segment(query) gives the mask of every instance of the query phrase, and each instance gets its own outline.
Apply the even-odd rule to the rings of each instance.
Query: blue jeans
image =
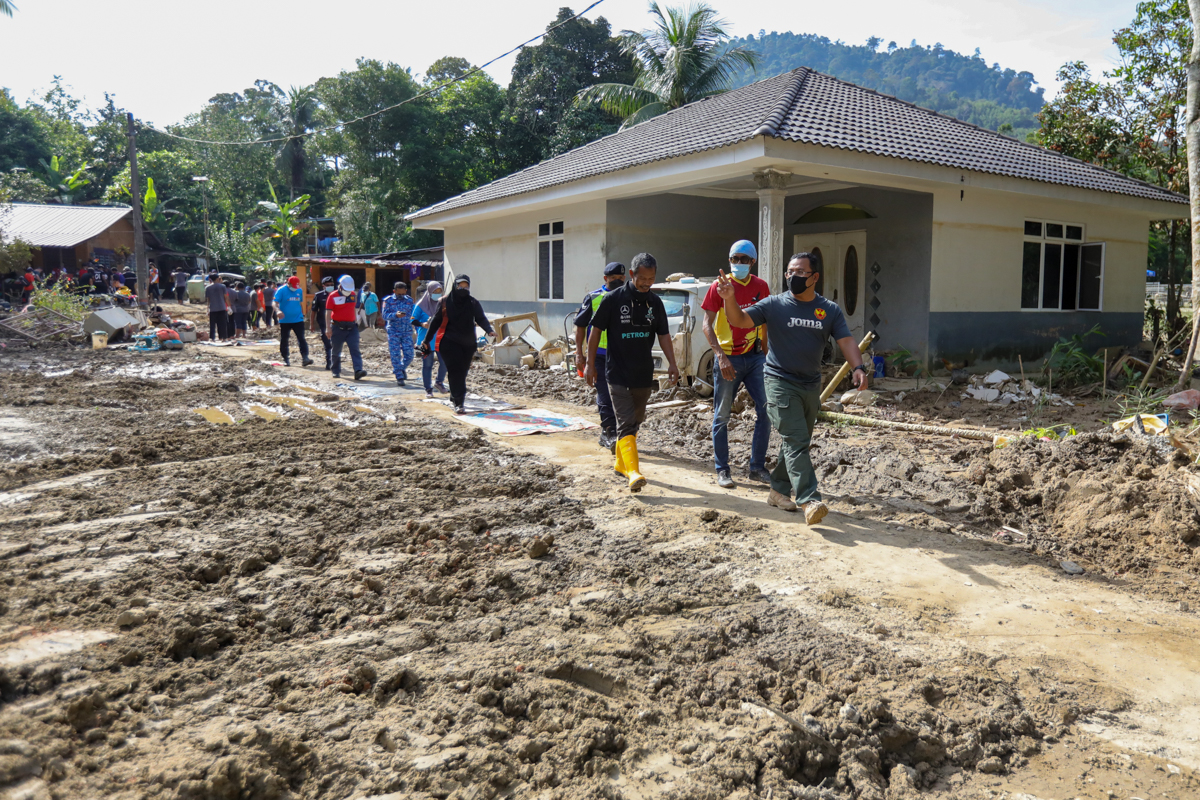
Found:
[[[355,373],[363,371],[362,360],[359,345],[359,330],[356,323],[343,323],[333,322],[331,343],[332,357],[332,373],[334,377],[339,377],[341,370],[341,357],[343,344],[348,345]]]
[[[428,355],[423,357],[422,371],[423,379],[423,383],[426,393],[432,393],[434,386],[432,380],[434,362],[438,365],[437,384],[443,384],[446,376],[446,368],[439,353],[433,351]]]
[[[713,365],[714,387],[714,413],[712,425],[712,437],[716,471],[730,469],[727,429],[733,402],[739,387],[744,386],[755,404],[756,419],[752,442],[749,469],[765,469],[765,459],[770,436],[770,421],[767,414],[764,381],[765,355],[753,352],[743,355],[728,356],[736,374],[733,380],[725,380],[715,360]]]

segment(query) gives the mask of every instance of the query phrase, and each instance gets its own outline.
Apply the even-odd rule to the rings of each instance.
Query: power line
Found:
[[[152,126],[145,126],[150,130],[163,135],[180,140],[203,144],[218,145],[251,145],[284,142],[331,131],[371,118],[432,95],[485,69],[492,64],[516,52],[522,48],[546,36],[555,30],[581,17],[605,0],[596,0],[579,13],[549,28],[542,33],[518,45],[478,67],[474,67],[462,75],[438,86],[429,89],[399,103],[377,110],[354,119],[327,126],[300,134],[249,141],[223,141],[199,139],[157,129]]]

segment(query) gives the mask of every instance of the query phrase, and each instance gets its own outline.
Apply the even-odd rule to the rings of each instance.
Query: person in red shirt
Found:
[[[22,303],[28,303],[32,294],[35,289],[35,276],[31,270],[27,270],[23,277],[24,287],[22,293]]]
[[[359,344],[359,331],[356,319],[356,296],[353,279],[348,275],[342,275],[338,281],[338,289],[330,293],[326,301],[327,319],[327,329],[326,334],[331,341],[332,357],[332,374],[334,378],[340,377],[342,344],[348,344],[354,369],[354,380],[359,380],[366,375],[363,365]]]
[[[770,484],[770,475],[765,468],[765,458],[770,436],[770,423],[766,408],[764,371],[767,340],[765,327],[741,328],[731,326],[727,320],[723,301],[717,292],[718,283],[713,282],[700,305],[705,314],[701,329],[714,352],[714,412],[712,426],[712,437],[718,486],[731,489],[735,484],[731,476],[728,442],[728,424],[734,399],[740,386],[744,386],[755,404],[756,420],[752,440],[748,476],[750,480]],[[747,240],[740,240],[731,247],[729,259],[736,302],[740,308],[749,307],[770,295],[768,283],[749,272],[756,262],[756,247]]]

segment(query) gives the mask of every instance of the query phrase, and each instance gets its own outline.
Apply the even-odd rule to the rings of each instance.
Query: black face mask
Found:
[[[788,278],[788,287],[790,292],[797,295],[802,294],[808,290],[807,281],[810,276],[790,275]]]
[[[458,288],[456,287],[453,291],[453,295],[457,301],[462,301],[469,297],[470,293],[469,288]]]
[[[606,284],[608,291],[612,291],[618,289],[624,284],[624,280],[620,279],[611,281],[607,281]]]

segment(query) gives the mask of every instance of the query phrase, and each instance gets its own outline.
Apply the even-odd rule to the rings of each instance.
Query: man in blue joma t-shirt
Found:
[[[290,366],[289,351],[289,330],[295,334],[302,359],[302,365],[307,366],[313,363],[308,354],[308,347],[304,334],[303,291],[299,285],[299,277],[293,276],[288,278],[287,283],[276,291],[273,302],[279,318],[280,338],[280,354],[284,364]]]
[[[868,387],[868,377],[860,353],[838,304],[817,294],[815,288],[821,267],[818,255],[803,251],[792,257],[787,269],[788,291],[770,296],[743,310],[737,305],[734,285],[722,270],[718,286],[729,324],[740,329],[766,325],[771,344],[765,366],[765,384],[769,419],[783,439],[777,464],[772,473],[768,503],[786,511],[795,511],[798,505],[804,509],[806,522],[814,526],[829,511],[821,499],[809,451],[812,433],[820,406],[821,376],[821,358],[826,339],[832,334],[846,360],[853,366],[853,383],[860,391]]]

